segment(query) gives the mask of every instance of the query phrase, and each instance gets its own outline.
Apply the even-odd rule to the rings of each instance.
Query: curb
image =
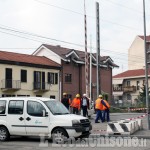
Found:
[[[114,138],[121,137],[131,137],[131,138],[135,137],[139,139],[143,139],[141,138],[146,139],[150,139],[150,136],[138,135],[111,135],[103,134],[99,133],[101,134],[90,134],[90,136],[98,138],[99,137],[116,137]]]

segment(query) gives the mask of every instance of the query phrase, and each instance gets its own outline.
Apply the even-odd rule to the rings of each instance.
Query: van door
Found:
[[[7,126],[9,131],[11,135],[26,135],[25,125],[24,114],[24,100],[10,100],[8,104],[8,109],[7,122]]]
[[[49,117],[47,116],[48,117],[44,116],[43,118],[43,110],[46,111],[47,111],[46,109],[40,101],[28,100],[27,103],[26,108],[27,106],[27,112],[25,114],[25,119],[26,129],[27,135],[35,135],[44,134],[48,135],[49,133]]]

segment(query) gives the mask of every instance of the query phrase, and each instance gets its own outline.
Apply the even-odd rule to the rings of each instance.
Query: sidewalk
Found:
[[[101,123],[95,123],[95,119],[96,115],[95,114],[91,116],[90,120],[92,124],[92,128],[91,135],[100,135],[104,136],[107,135],[107,122]],[[147,130],[147,120],[146,118],[142,118],[143,124],[143,130],[140,130],[131,135],[127,135],[131,137],[143,138],[150,139],[150,130]],[[114,121],[122,119],[127,119],[129,117],[141,115],[141,113],[137,114],[139,113],[127,113],[123,114],[113,113],[114,114],[110,114],[111,121]],[[118,136],[122,136],[123,135],[118,135]],[[116,134],[115,137],[117,137],[117,136]]]

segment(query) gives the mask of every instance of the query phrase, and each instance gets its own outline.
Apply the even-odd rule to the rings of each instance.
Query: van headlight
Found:
[[[75,127],[81,126],[81,122],[80,124],[79,120],[72,120],[72,126]]]

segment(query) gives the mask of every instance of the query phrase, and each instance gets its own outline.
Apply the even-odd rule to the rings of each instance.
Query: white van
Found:
[[[60,102],[56,100],[47,98],[35,97],[7,97],[3,98],[0,98],[0,141],[4,141],[8,140],[11,135],[31,136],[35,136],[44,135],[50,137],[48,138],[52,138],[53,135],[54,140],[57,142],[56,140],[60,141],[63,140],[63,137],[77,137],[87,135],[89,135],[92,128],[90,121],[86,118],[82,116],[71,114],[69,112],[64,105]]]

